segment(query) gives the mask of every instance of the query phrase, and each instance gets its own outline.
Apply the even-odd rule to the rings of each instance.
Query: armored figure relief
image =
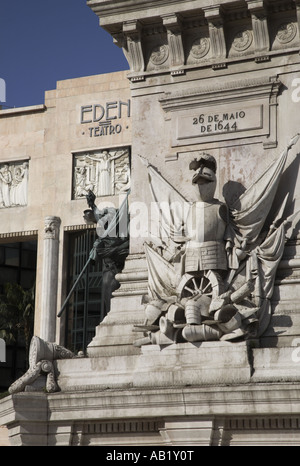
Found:
[[[269,324],[271,313],[271,301],[276,271],[282,256],[285,243],[294,231],[299,212],[284,218],[287,197],[283,199],[279,213],[270,221],[271,210],[281,176],[285,166],[289,149],[300,139],[298,134],[276,161],[230,206],[214,197],[216,185],[216,161],[212,155],[204,153],[190,163],[189,169],[196,171],[192,181],[198,187],[199,201],[190,202],[178,193],[148,162],[149,185],[153,200],[160,210],[158,234],[150,236],[150,240],[144,244],[148,267],[148,294],[145,298],[145,324],[135,326],[135,330],[143,333],[143,337],[136,340],[135,345],[156,344],[164,345],[180,342],[197,342],[211,340],[239,341],[243,339],[257,338],[264,333]],[[166,199],[170,212],[166,212]]]
[[[214,198],[214,194],[216,186],[216,163],[213,157],[204,153],[199,161],[192,161],[189,168],[198,170],[193,179],[192,183],[198,185],[200,201],[192,204],[188,213],[186,224],[186,238],[187,238],[185,254],[185,272],[196,272],[202,270],[227,270],[227,261],[224,238],[227,221],[227,210],[226,205]]]

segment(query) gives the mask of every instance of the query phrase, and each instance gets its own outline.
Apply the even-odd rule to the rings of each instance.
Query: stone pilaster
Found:
[[[177,14],[174,14],[163,16],[163,23],[167,30],[168,40],[170,53],[171,65],[171,75],[181,74],[185,73],[184,72],[183,68],[185,58],[184,55],[184,50],[183,46],[182,37],[181,21]]]
[[[141,41],[141,26],[139,22],[135,20],[131,20],[133,21],[128,21],[123,24],[123,31],[127,39],[127,44],[126,51],[127,49],[126,58],[128,61],[130,66],[130,70],[135,73],[143,73],[145,68],[144,59]]]
[[[43,254],[42,290],[41,305],[41,321],[40,336],[44,341],[55,342],[56,326],[57,296],[58,276],[59,237],[60,224],[61,222],[60,218],[53,216],[47,216],[45,219],[44,235]]]
[[[221,8],[217,6],[218,7],[209,7],[204,9],[205,14],[205,18],[207,19],[209,27],[209,32],[212,50],[212,55],[218,63],[218,65],[213,64],[212,66],[213,68],[218,67],[218,68],[227,66],[221,61],[226,59],[227,52],[226,49],[226,43],[224,29],[224,20],[223,20]]]
[[[261,0],[247,0],[248,8],[251,14],[252,22],[253,33],[254,37],[255,49],[257,55],[256,57],[256,61],[261,61],[262,59],[258,56],[264,53],[263,61],[269,58],[265,53],[269,51],[270,47],[270,41],[268,27],[267,13],[264,6],[264,2]]]

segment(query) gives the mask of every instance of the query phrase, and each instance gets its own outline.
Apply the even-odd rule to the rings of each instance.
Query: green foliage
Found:
[[[23,341],[25,344],[26,348],[28,348],[32,336],[34,316],[34,301],[35,291],[34,287],[29,290],[25,290],[19,285],[15,283],[6,283],[4,286],[4,292],[0,296],[0,338],[3,338],[7,344],[17,344]]]

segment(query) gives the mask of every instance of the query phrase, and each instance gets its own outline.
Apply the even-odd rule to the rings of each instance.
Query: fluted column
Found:
[[[45,218],[43,253],[42,291],[41,304],[41,319],[40,338],[46,341],[53,342],[55,341],[56,329],[57,294],[58,278],[58,267],[59,245],[59,234],[61,219],[52,215]]]
[[[213,68],[220,68],[226,66],[224,62],[222,64],[222,60],[225,61],[227,54],[225,37],[224,28],[224,22],[222,14],[222,10],[220,6],[212,6],[204,8],[205,18],[207,19],[209,27],[209,32],[212,50],[212,56],[218,61],[218,65],[212,64]]]
[[[179,74],[183,74],[183,70],[181,69],[183,66],[185,61],[183,44],[182,39],[181,21],[177,14],[170,14],[162,16],[164,26],[165,26],[167,31],[171,62],[171,74],[174,75]]]
[[[268,27],[267,12],[265,8],[263,0],[247,0],[248,8],[251,14],[253,31],[256,53],[259,55],[256,57],[256,61],[264,61],[270,58],[264,54],[269,51],[270,47],[270,41]],[[259,56],[263,54],[263,58]]]

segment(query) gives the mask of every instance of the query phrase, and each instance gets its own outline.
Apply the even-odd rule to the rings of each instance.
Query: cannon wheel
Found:
[[[223,281],[220,275],[216,272],[211,270],[207,271],[201,271],[194,274],[190,273],[186,273],[182,276],[177,288],[177,292],[180,299],[185,298],[190,298],[194,297],[198,295],[205,295],[213,299],[223,293],[224,288]]]

